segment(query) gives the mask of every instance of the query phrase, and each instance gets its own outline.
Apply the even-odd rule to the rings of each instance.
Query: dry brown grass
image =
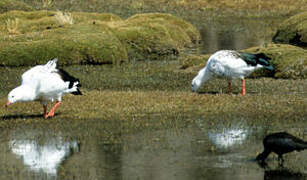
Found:
[[[231,9],[235,10],[254,11],[264,10],[271,11],[285,11],[289,12],[299,10],[303,10],[305,9],[307,5],[305,0],[291,1],[293,0],[274,0],[270,1],[264,0],[234,0],[232,1],[226,0],[178,0],[176,1],[171,1],[171,5],[172,4],[185,7],[196,8],[198,7],[204,10],[213,9]]]
[[[174,0],[170,1],[164,0],[111,0],[104,1],[100,0],[90,1],[79,1],[81,2],[71,1],[53,0],[52,4],[52,8],[56,9],[74,11],[82,11],[105,12],[110,12],[114,13],[119,14],[126,17],[136,13],[149,12],[173,12],[179,15],[189,14],[188,10],[195,10],[195,13],[199,14],[199,10],[202,11],[218,11],[223,14],[225,10],[238,13],[236,15],[240,14],[245,15],[252,13],[253,14],[259,14],[262,10],[266,15],[275,14],[285,14],[292,13],[300,11],[305,11],[307,5],[306,0],[299,0],[295,1],[289,0],[273,0],[269,1],[265,0]],[[46,3],[39,3],[35,0],[30,0],[26,2],[34,7],[39,8],[44,8]],[[43,0],[48,2],[49,0]]]
[[[65,12],[57,11],[55,15],[55,17],[59,23],[61,25],[70,24],[70,25],[74,24],[74,22],[72,14],[68,12]]]
[[[52,5],[53,1],[54,0],[42,0],[42,4],[43,8],[47,8],[46,9],[50,7]]]
[[[6,22],[6,28],[9,34],[11,34],[15,35],[20,33],[18,29],[19,27],[19,19],[17,18],[13,19],[8,19],[4,22]]]
[[[112,67],[98,66],[78,66],[64,67],[69,72],[79,78],[83,86],[81,89],[84,94],[83,96],[78,96],[68,95],[63,97],[63,103],[57,112],[59,113],[53,120],[64,120],[68,119],[79,120],[97,119],[102,121],[117,120],[128,123],[128,132],[134,128],[148,125],[148,127],[163,128],[163,123],[168,124],[183,122],[187,122],[191,120],[195,120],[200,116],[204,116],[209,119],[224,120],[236,118],[244,118],[261,122],[267,120],[278,122],[283,122],[289,120],[302,120],[306,114],[305,109],[307,108],[305,88],[307,84],[307,80],[288,80],[267,78],[251,79],[246,79],[246,85],[247,95],[243,97],[239,95],[241,87],[240,81],[234,81],[233,88],[234,95],[227,95],[227,82],[224,80],[213,80],[205,84],[200,94],[190,92],[190,82],[197,73],[197,71],[189,73],[185,72],[173,72],[174,68],[174,62],[167,62],[144,63],[140,63],[133,65],[122,65],[116,68]],[[42,115],[42,106],[36,102],[31,103],[18,103],[14,104],[7,110],[0,108],[0,123],[9,123],[6,119],[19,122],[23,122],[22,118],[26,118],[28,122],[35,120],[41,121],[43,118],[39,116],[33,119],[33,115]],[[17,79],[26,68],[8,68],[6,69],[0,69],[0,72],[6,72],[8,78],[4,77],[0,77],[0,104],[4,104],[7,98],[6,96],[10,89],[16,87],[19,83],[19,79]]]

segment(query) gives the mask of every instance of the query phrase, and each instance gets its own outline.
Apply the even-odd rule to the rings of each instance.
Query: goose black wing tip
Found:
[[[71,93],[71,94],[76,95],[83,95],[83,94],[78,88],[77,91]]]

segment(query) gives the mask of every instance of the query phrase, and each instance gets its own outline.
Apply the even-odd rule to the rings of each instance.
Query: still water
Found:
[[[211,125],[205,120],[200,118],[186,128],[174,128],[141,132],[123,135],[117,143],[110,143],[107,136],[99,136],[85,135],[86,131],[79,128],[73,129],[68,132],[63,128],[55,126],[49,127],[34,125],[23,125],[1,132],[1,145],[0,153],[1,169],[8,169],[0,175],[1,179],[5,178],[14,179],[127,179],[131,180],[140,179],[172,179],[176,180],[195,179],[293,179],[306,179],[306,167],[295,163],[299,159],[306,159],[306,153],[302,152],[289,155],[292,159],[286,158],[286,167],[278,167],[277,162],[277,157],[270,155],[268,159],[269,167],[264,169],[255,162],[255,156],[262,151],[262,140],[264,135],[268,133],[269,128],[244,125],[245,120],[232,121],[224,124]],[[92,122],[83,124],[88,129],[97,130],[98,125]],[[293,132],[301,129],[293,128],[289,130]]]
[[[212,53],[218,50],[223,49],[236,50],[240,50],[256,46],[263,45],[268,41],[264,37],[260,37],[254,36],[248,32],[244,31],[243,30],[238,32],[230,31],[224,31],[226,30],[221,31],[217,29],[213,28],[209,26],[200,30],[202,38],[202,44],[200,49],[200,53],[206,54],[207,53]]]

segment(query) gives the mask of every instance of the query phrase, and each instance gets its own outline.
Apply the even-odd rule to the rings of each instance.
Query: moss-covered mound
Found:
[[[307,50],[296,46],[283,44],[269,44],[263,48],[263,46],[255,47],[241,51],[253,53],[263,53],[267,55],[267,56],[271,58],[271,63],[275,68],[274,72],[263,69],[255,72],[250,77],[266,77],[285,78],[300,79],[307,78]],[[204,67],[210,55],[202,55],[200,56],[190,56],[186,57],[182,64],[181,69],[187,69],[187,71],[191,71],[196,72]]]
[[[184,47],[189,46],[193,44],[198,42],[200,38],[200,34],[196,28],[183,20],[169,14],[153,13],[146,14],[141,14],[135,15],[125,20],[124,22],[117,25],[114,32],[121,41],[126,44],[129,54],[129,58],[140,59],[148,58],[151,59],[157,59],[165,55],[175,55],[179,53]]]
[[[301,46],[307,46],[307,12],[303,13],[301,13],[297,15],[291,17],[283,22],[281,25],[273,38],[273,42],[280,43],[284,43],[296,45]]]
[[[18,10],[29,11],[33,10],[33,8],[25,3],[23,2],[22,2],[15,0],[1,0],[0,3],[0,13],[8,12],[9,11],[14,10]]]
[[[195,43],[199,40],[199,32],[190,24],[176,17],[166,14],[140,14],[124,20],[117,16],[112,14],[84,13],[65,13],[50,11],[34,11],[30,12],[20,11],[12,11],[0,15],[0,65],[9,66],[31,65],[44,63],[47,60],[56,57],[60,59],[60,64],[101,63],[111,63],[125,61],[132,59],[156,59],[164,55],[178,54],[184,47],[189,46]]]
[[[44,63],[51,58],[57,57],[60,59],[59,64],[66,64],[95,63],[110,63],[127,60],[127,53],[125,48],[117,37],[113,33],[109,26],[103,24],[95,23],[101,21],[106,22],[122,20],[118,16],[110,14],[80,13],[64,14],[58,16],[57,12],[45,11],[26,12],[22,11],[9,11],[11,12],[0,15],[0,44],[0,65],[10,66],[31,65]],[[67,19],[72,18],[71,25],[69,20],[65,20],[65,15]]]
[[[119,16],[113,14],[107,13],[100,14],[98,13],[86,13],[80,12],[68,13],[64,13],[52,11],[47,11],[41,10],[43,11],[32,11],[28,12],[22,11],[11,11],[7,13],[0,14],[0,31],[1,35],[10,35],[10,32],[8,30],[8,20],[11,21],[18,19],[17,32],[14,34],[24,34],[36,32],[40,32],[52,29],[59,28],[66,24],[69,25],[66,19],[72,18],[72,25],[84,23],[92,24],[97,21],[110,22],[110,21],[114,22],[122,20]]]

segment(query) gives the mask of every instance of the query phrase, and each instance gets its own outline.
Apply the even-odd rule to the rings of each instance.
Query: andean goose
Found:
[[[56,69],[57,63],[57,58],[49,61],[44,65],[38,65],[34,67],[23,73],[22,78],[21,85],[12,90],[8,95],[8,100],[6,104],[6,107],[13,103],[18,102],[36,101],[40,101],[43,106],[44,112],[44,118],[53,117],[56,109],[61,103],[62,95],[66,93],[71,93],[75,95],[80,95],[82,94],[79,89],[78,89],[81,85],[78,79],[70,75],[65,71],[61,69]],[[56,101],[55,105],[51,109],[49,113],[47,113],[47,101]]]
[[[246,92],[245,87],[245,79],[243,79],[254,71],[261,68],[265,68],[270,70],[274,70],[273,66],[269,64],[270,58],[265,55],[266,54],[260,53],[256,54],[239,52],[231,50],[221,50],[211,55],[205,67],[199,71],[197,76],[193,79],[191,85],[192,91],[198,91],[201,86],[207,81],[213,77],[224,78],[228,80],[229,93],[232,93],[231,80],[238,78],[242,79],[242,88],[241,95],[245,95]]]

